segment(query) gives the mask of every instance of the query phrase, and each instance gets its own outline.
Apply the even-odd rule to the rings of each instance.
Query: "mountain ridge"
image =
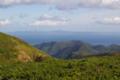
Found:
[[[115,53],[120,52],[120,45],[114,45],[116,44],[107,46],[101,45],[92,45],[88,43],[83,42],[83,41],[76,40],[72,40],[70,41],[66,41],[54,42],[56,41],[52,42],[48,42],[36,45],[35,46],[35,47],[44,51],[55,57],[59,58],[68,59],[73,58],[77,59],[75,58],[80,58],[90,56],[105,55]]]

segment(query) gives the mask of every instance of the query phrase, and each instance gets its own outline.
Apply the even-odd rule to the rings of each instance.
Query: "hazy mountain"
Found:
[[[73,58],[77,59],[75,58],[80,58],[89,56],[100,55],[104,55],[110,53],[108,54],[120,52],[120,46],[118,45],[112,45],[108,46],[102,45],[93,45],[80,41],[61,41],[59,42],[48,42],[36,45],[35,45],[37,48],[42,50],[48,53],[53,56],[58,57],[56,58],[61,58],[68,59]]]

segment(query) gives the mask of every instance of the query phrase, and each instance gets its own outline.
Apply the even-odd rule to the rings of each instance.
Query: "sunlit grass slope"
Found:
[[[14,61],[26,62],[30,61],[39,60],[44,57],[44,58],[48,56],[48,55],[41,51],[34,48],[23,41],[15,37],[2,33],[0,33],[0,62],[13,62],[11,61],[16,62]]]

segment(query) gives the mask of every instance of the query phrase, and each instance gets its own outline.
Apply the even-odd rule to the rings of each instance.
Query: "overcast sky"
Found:
[[[91,32],[120,32],[120,0],[0,0],[0,31],[37,31],[54,31],[58,30],[71,31]]]

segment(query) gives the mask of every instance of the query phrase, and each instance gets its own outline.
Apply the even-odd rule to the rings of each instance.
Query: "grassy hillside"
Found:
[[[47,56],[45,57],[49,56],[43,52],[36,49],[32,47],[23,41],[15,37],[11,36],[1,33],[0,34],[0,63],[3,62],[12,62],[13,60],[13,62],[17,61],[26,62],[36,60],[38,58],[43,57]]]

